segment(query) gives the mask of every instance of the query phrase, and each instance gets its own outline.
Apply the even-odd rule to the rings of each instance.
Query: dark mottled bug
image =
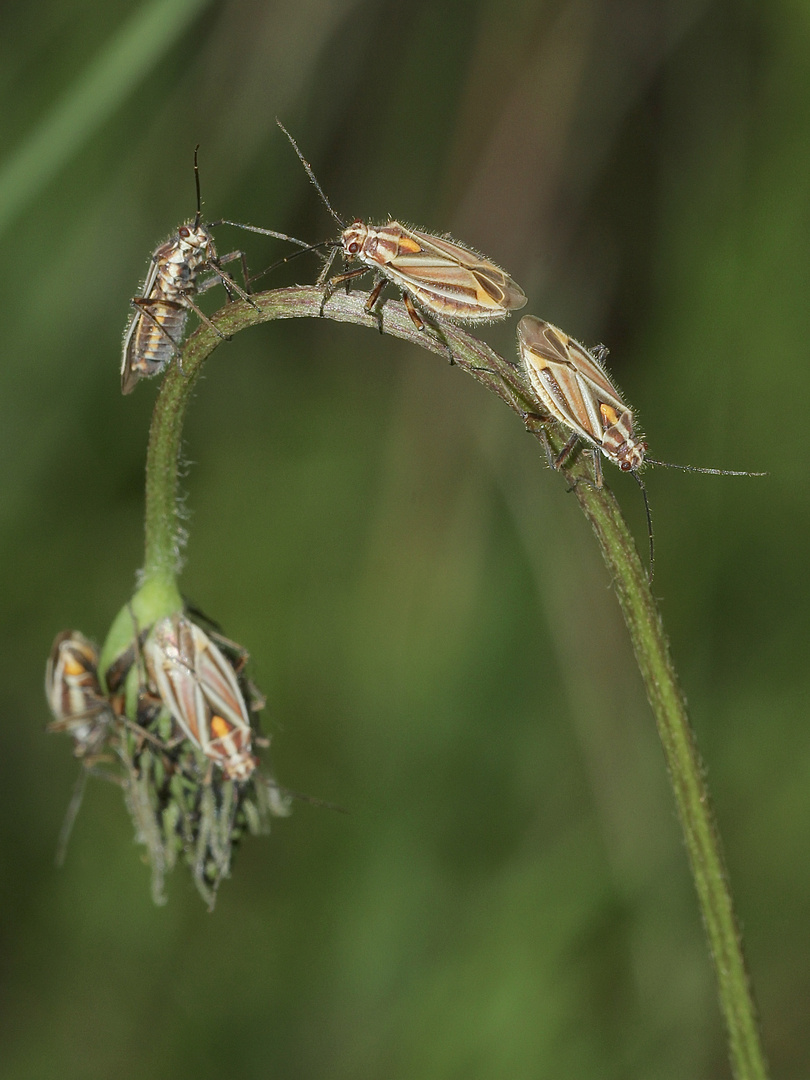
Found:
[[[210,230],[223,223],[287,240],[304,247],[308,245],[284,234],[225,221],[214,222],[207,227],[202,224],[199,174],[196,148],[194,156],[197,208],[195,219],[180,226],[175,235],[157,248],[153,254],[141,296],[133,298],[131,303],[135,310],[124,338],[121,372],[122,393],[129,394],[140,379],[160,373],[180,348],[189,311],[194,311],[198,318],[221,338],[226,338],[191,298],[221,281],[230,297],[232,292],[255,307],[253,300],[222,267],[240,258],[247,289],[249,280],[246,257],[240,249],[219,257]],[[211,271],[213,276],[202,282],[197,281],[202,271]]]

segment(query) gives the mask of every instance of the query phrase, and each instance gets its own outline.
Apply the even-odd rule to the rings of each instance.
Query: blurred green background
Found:
[[[210,916],[181,868],[170,878],[168,906],[156,909],[119,791],[91,781],[62,871],[53,869],[56,840],[78,768],[67,739],[44,735],[43,667],[54,633],[73,626],[99,641],[131,591],[142,556],[143,458],[155,383],[119,395],[119,344],[151,251],[194,210],[192,151],[199,142],[205,211],[321,240],[335,231],[273,118],[286,121],[340,213],[446,230],[508,268],[531,298],[527,308],[588,343],[606,342],[612,371],[638,414],[654,457],[699,465],[770,470],[766,481],[647,472],[658,553],[656,586],[713,790],[774,1076],[805,1079],[810,1071],[810,743],[806,649],[808,497],[805,406],[810,399],[810,67],[810,5],[784,2],[583,0],[430,3],[426,0],[106,3],[7,0],[0,14],[0,225],[2,232],[2,677],[0,1074],[4,1080],[168,1077],[405,1078],[719,1078],[730,1076],[709,961],[655,730],[601,557],[574,503],[511,411],[442,359],[360,328],[315,320],[259,326],[219,349],[208,364],[186,427],[187,594],[251,651],[279,781],[349,808],[349,816],[302,804],[266,838],[247,840]],[[219,251],[243,244],[256,270],[286,252],[279,243],[221,228]],[[633,481],[605,466],[643,549],[643,508]],[[267,284],[314,281],[317,263],[302,258]],[[515,320],[481,335],[513,358]]]

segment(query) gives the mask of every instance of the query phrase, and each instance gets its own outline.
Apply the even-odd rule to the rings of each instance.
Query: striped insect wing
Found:
[[[557,328],[533,316],[525,316],[518,325],[520,356],[532,387],[545,410],[555,418],[591,442],[600,442],[601,425],[598,419],[598,411],[591,395],[580,377],[583,357],[573,351],[571,339]]]
[[[201,629],[182,615],[176,614],[158,623],[144,648],[148,671],[162,700],[186,736],[211,760],[220,766],[230,779],[247,780],[258,763],[251,753],[251,731],[247,709],[233,668],[221,652]]]
[[[202,630],[192,624],[192,632],[195,640],[197,672],[205,695],[212,708],[225,714],[237,717],[245,727],[249,727],[246,708],[233,668],[221,651]]]
[[[635,438],[633,414],[623,401],[600,362],[585,348],[558,328],[534,316],[525,316],[517,326],[520,356],[531,385],[544,411],[581,437],[599,448],[606,457],[625,471],[637,470],[643,462],[647,444]]]
[[[526,305],[526,295],[507,273],[483,256],[453,241],[405,226],[394,220],[377,228],[357,220],[342,233],[341,240],[344,255],[350,259],[356,259],[388,279],[428,311],[452,321],[465,322],[490,321],[506,317],[509,312]]]
[[[505,317],[509,312],[526,306],[527,298],[520,286],[502,269],[483,256],[453,241],[416,230],[406,230],[412,239],[417,241],[422,251],[422,258],[433,264],[430,268],[434,285],[441,285],[441,294],[458,303],[459,311],[454,317],[470,321]]]
[[[45,686],[46,696],[54,718],[48,726],[49,731],[66,732],[74,738],[74,753],[78,758],[98,750],[105,739],[112,716],[111,707],[101,688],[97,672],[98,651],[94,644],[77,631],[67,631],[58,635],[54,642],[46,667]]]
[[[202,732],[206,724],[206,711],[204,697],[195,674],[193,643],[190,632],[190,624],[181,616],[170,616],[158,623],[144,645],[144,656],[148,672],[163,703],[189,740],[202,747]]]
[[[219,762],[230,779],[245,780],[251,775],[257,763],[251,752],[251,731],[247,708],[233,667],[218,647],[198,627],[193,626],[196,648],[196,664],[201,686],[211,712],[207,754]]]

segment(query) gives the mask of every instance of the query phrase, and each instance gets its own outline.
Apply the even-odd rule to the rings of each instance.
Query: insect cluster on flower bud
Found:
[[[164,876],[181,858],[189,865],[196,887],[211,908],[220,882],[230,874],[233,854],[244,832],[267,832],[270,818],[289,813],[288,800],[272,779],[257,773],[258,761],[252,751],[253,731],[248,717],[264,706],[264,698],[242,672],[248,656],[239,646],[211,631],[210,635],[179,612],[133,634],[132,642],[99,675],[97,648],[76,630],[58,635],[47,664],[46,693],[54,718],[47,729],[70,733],[83,766],[67,812],[58,847],[57,862],[62,862],[88,776],[97,775],[121,785],[138,841],[147,848],[155,902],[164,902]]]

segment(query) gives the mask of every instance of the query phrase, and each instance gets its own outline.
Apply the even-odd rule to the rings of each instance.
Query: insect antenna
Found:
[[[317,191],[329,212],[343,230],[346,228],[346,224],[335,211],[315,176],[310,164],[303,156],[295,140],[277,117],[276,122],[291,144],[296,154],[304,167],[311,182]]]
[[[199,227],[201,219],[201,193],[199,172],[198,165],[198,156],[199,144],[196,145],[194,153],[194,167],[196,190],[196,214],[194,222],[194,227],[195,231]]]
[[[55,864],[57,868],[61,868],[65,862],[70,837],[82,802],[88,775],[88,770],[83,765],[77,778],[59,835],[55,857]]]
[[[287,234],[273,230],[241,223],[226,219],[220,219],[209,224],[208,228],[215,228],[223,225],[227,225],[263,235],[267,235],[278,239],[290,242],[300,247],[304,250],[309,250],[312,246],[306,242]]]
[[[278,795],[306,803],[310,805],[316,806],[344,814],[350,814],[349,810],[342,806],[320,798],[315,796],[308,795],[278,784],[275,780],[269,777],[264,777],[267,787]]]
[[[290,242],[304,249],[308,249],[310,245],[306,242],[284,233],[273,230],[245,224],[225,219],[220,219],[209,224],[208,229],[215,228],[221,225],[227,225]],[[196,189],[197,207],[194,225],[195,229],[199,226],[201,218],[201,193],[198,163],[198,156],[199,144],[195,147],[194,156],[194,165]]]
[[[656,465],[674,469],[681,471],[686,471],[712,475],[757,477],[770,475],[766,472],[761,472],[745,471],[698,467],[687,465],[677,464],[660,461],[645,456],[644,460],[646,464]]]
[[[631,473],[639,486],[642,492],[648,529],[649,551],[649,559],[648,582],[652,584],[654,573],[654,536],[651,511],[646,487],[637,471],[631,470]]]
[[[316,251],[328,247],[335,248],[334,241],[325,241],[317,244],[303,246],[300,250],[278,260],[261,272],[250,277],[249,282],[251,284],[280,266],[289,262],[311,251]],[[223,223],[229,224],[227,221]]]
[[[748,476],[752,477],[767,476],[768,472],[756,472],[737,470],[725,470],[713,468],[708,468],[664,462],[645,456],[644,463],[678,470],[712,475],[733,476]],[[629,470],[641,489],[644,500],[648,528],[649,544],[649,564],[648,581],[652,583],[654,571],[654,538],[651,512],[646,488],[637,471]]]
[[[88,776],[93,775],[116,782],[119,781],[110,774],[99,772],[91,764],[84,762],[75,783],[69,804],[60,830],[55,857],[55,864],[57,868],[61,868],[65,862],[70,839],[83,799]]]

